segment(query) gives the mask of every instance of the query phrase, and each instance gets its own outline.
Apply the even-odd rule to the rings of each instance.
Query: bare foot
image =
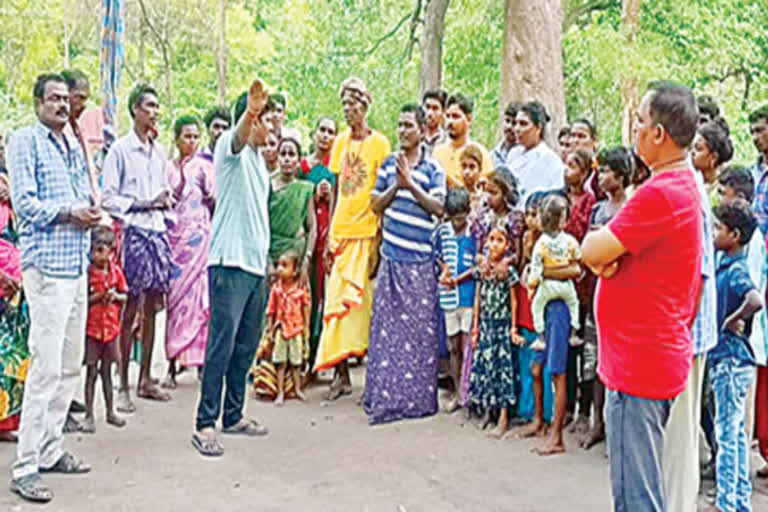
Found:
[[[589,417],[580,414],[575,422],[571,426],[569,430],[570,433],[584,434],[590,429],[590,424]]]
[[[491,424],[491,420],[490,415],[487,413],[481,417],[474,419],[472,422],[478,430],[484,430]]]
[[[605,441],[605,431],[603,425],[597,425],[591,429],[580,442],[580,446],[584,449],[587,450],[599,443]]]
[[[129,414],[135,412],[136,409],[135,406],[130,398],[129,392],[125,391],[119,391],[117,397],[116,404],[116,408],[118,412],[126,413]]]
[[[171,396],[167,393],[163,392],[157,388],[154,384],[149,385],[145,385],[139,388],[137,392],[137,396],[145,399],[166,402],[171,400]]]
[[[519,430],[518,435],[519,438],[523,438],[544,437],[547,431],[546,425],[542,422],[536,421],[535,421],[526,426],[523,427]]]
[[[454,397],[447,403],[445,407],[445,411],[447,414],[451,414],[460,408],[458,397],[455,394]]]
[[[282,394],[280,394],[275,398],[274,403],[276,406],[282,406],[284,403],[284,395]]]
[[[295,389],[295,394],[297,399],[301,401],[304,401],[306,398],[305,394],[300,390],[299,389]]]
[[[542,447],[535,447],[532,451],[537,454],[541,456],[545,456],[559,454],[565,452],[565,445],[561,442],[557,443],[551,442]]]
[[[500,425],[499,424],[496,428],[491,431],[488,435],[493,438],[501,440],[502,439],[503,439],[508,432],[508,430]]]
[[[173,376],[169,374],[164,381],[161,386],[166,389],[176,389],[177,387],[177,382],[174,376]]]
[[[118,416],[113,412],[107,413],[106,422],[109,424],[114,426],[118,428],[122,428],[126,425],[126,421]]]
[[[12,432],[7,432],[3,431],[5,432],[0,432],[0,442],[14,443],[18,443],[18,438],[16,434]]]
[[[78,431],[84,433],[95,433],[96,429],[95,428],[95,422],[93,416],[86,416],[79,425]]]

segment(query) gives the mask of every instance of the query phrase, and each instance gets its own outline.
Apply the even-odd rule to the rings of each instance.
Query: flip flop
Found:
[[[229,427],[222,429],[222,432],[226,434],[243,435],[251,437],[262,436],[266,436],[269,431],[266,427],[253,420],[243,418],[237,423]]]
[[[53,493],[42,481],[41,477],[36,473],[17,479],[13,479],[10,484],[10,490],[29,502],[43,503],[50,502],[53,498]]]
[[[156,388],[154,384],[150,388],[146,389],[141,389],[137,392],[137,396],[144,399],[152,400],[157,401],[166,402],[171,400],[171,395],[163,392]]]
[[[82,461],[77,459],[74,455],[69,452],[65,452],[54,465],[49,468],[40,468],[40,473],[80,474],[84,474],[91,471],[91,466]]]
[[[209,457],[216,457],[224,455],[224,448],[215,435],[207,435],[196,432],[192,434],[191,444],[202,456]]]

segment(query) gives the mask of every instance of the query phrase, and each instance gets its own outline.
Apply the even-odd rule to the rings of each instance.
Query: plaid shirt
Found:
[[[87,270],[90,239],[89,232],[78,228],[69,223],[59,223],[56,218],[62,208],[80,208],[91,206],[89,175],[84,155],[78,140],[63,134],[64,147],[55,139],[51,129],[38,122],[33,126],[22,129],[13,134],[9,148],[9,162],[12,202],[19,220],[19,235],[22,257],[22,268],[33,266],[45,274],[61,277],[78,277]]]

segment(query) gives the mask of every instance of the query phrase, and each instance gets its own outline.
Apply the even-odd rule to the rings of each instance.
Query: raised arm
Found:
[[[259,79],[255,79],[252,83],[249,90],[246,111],[237,122],[232,140],[232,154],[238,154],[248,142],[254,146],[262,146],[268,132],[268,127],[262,117],[268,98],[268,94],[265,89],[263,82]]]

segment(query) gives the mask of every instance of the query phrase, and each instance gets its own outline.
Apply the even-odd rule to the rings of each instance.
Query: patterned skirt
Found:
[[[513,411],[516,404],[515,385],[515,366],[513,356],[513,350],[510,336],[511,324],[509,319],[496,320],[481,318],[478,348],[474,352],[472,371],[470,379],[470,405],[481,412],[498,410],[505,408]]]
[[[123,259],[125,275],[130,289],[130,295],[135,296],[150,292],[165,294],[169,291],[172,267],[172,253],[166,234],[131,226],[124,228],[124,254]]]
[[[432,262],[413,264],[403,264],[382,256],[375,296],[371,322],[369,356],[366,379],[365,408],[370,424],[375,424],[430,415],[437,412],[438,335],[437,331],[438,319],[437,286]]]

